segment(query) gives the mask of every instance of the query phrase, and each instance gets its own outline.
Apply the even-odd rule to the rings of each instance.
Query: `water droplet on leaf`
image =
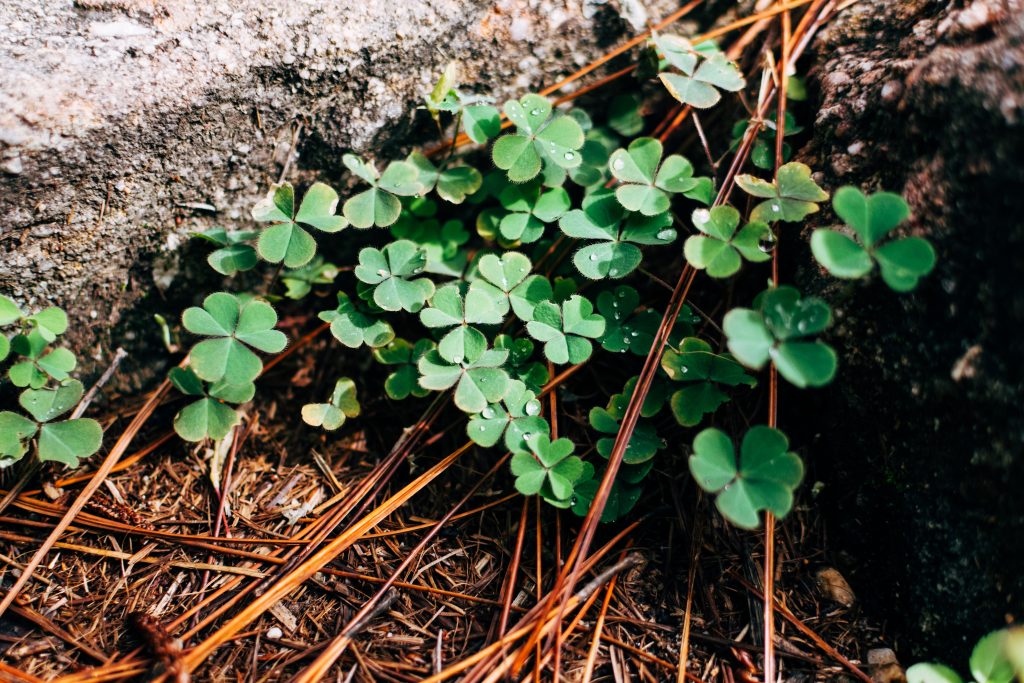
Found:
[[[760,237],[758,244],[758,249],[764,253],[771,253],[775,248],[777,240],[773,231],[769,229]]]
[[[527,415],[534,416],[538,415],[541,410],[541,406],[539,402],[535,400],[532,400],[527,403],[525,407],[525,411]]]
[[[624,161],[620,158],[619,158],[614,161],[612,166],[614,170],[621,170],[624,166]]]
[[[564,157],[565,160],[570,161],[574,159],[576,155],[572,152],[565,152]]]

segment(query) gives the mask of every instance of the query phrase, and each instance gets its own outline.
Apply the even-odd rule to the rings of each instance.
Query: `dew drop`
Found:
[[[682,366],[681,369],[681,373],[684,374],[688,373],[688,367],[684,366]]]
[[[702,224],[707,222],[711,219],[710,212],[706,209],[697,209],[693,215],[694,221]]]
[[[638,332],[636,331],[631,331],[629,336],[636,337],[638,336]]]
[[[779,212],[781,208],[779,204],[777,203],[772,203],[771,205],[771,209],[775,212]]]
[[[565,160],[570,161],[574,159],[576,155],[572,152],[565,152],[564,157]]]
[[[453,359],[453,363],[457,364],[461,364],[462,362],[462,357],[460,356],[455,356]]]
[[[578,503],[578,499],[576,495],[573,495],[570,499],[570,507],[576,507]]]
[[[388,275],[388,271],[385,269],[378,269],[377,274],[380,276],[384,277]]]
[[[662,240],[668,240],[675,237],[675,231],[670,229],[666,229],[661,231],[656,234],[657,239]]]
[[[797,323],[797,328],[800,333],[806,333],[808,326],[806,321],[802,320]]]
[[[539,109],[534,109],[530,111],[530,115],[533,116],[538,116],[543,112]]]
[[[526,414],[531,416],[535,416],[539,414],[541,409],[540,403],[536,400],[532,400],[526,404],[525,409]]]
[[[624,298],[626,295],[626,291],[624,290],[619,290],[617,294],[618,297],[620,298]]]
[[[609,271],[609,276],[615,277],[618,273],[617,269],[613,268],[612,267]]]
[[[759,240],[758,245],[759,250],[765,253],[770,253],[775,249],[777,241],[774,232],[769,229],[769,230],[764,233]]]
[[[482,432],[486,429],[485,425],[481,425],[478,427],[478,431]]]
[[[624,161],[620,158],[614,161],[612,166],[614,170],[621,170],[624,166]]]
[[[495,417],[495,412],[493,408],[489,405],[484,408],[484,409],[481,413],[483,417],[487,419],[491,419]]]
[[[623,343],[628,345],[629,343],[630,345],[631,341],[629,337],[624,337],[623,339]]]
[[[596,261],[598,257],[596,253],[592,253],[591,255],[590,253],[589,259],[592,261]]]

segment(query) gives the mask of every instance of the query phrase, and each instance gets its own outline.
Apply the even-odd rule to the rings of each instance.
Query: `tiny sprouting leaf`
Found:
[[[761,247],[771,242],[768,237],[771,229],[765,222],[752,221],[737,231],[740,218],[739,212],[731,206],[722,205],[709,209],[700,208],[693,211],[692,219],[694,226],[703,234],[690,236],[684,244],[684,253],[688,262],[695,268],[705,270],[711,276],[717,278],[729,277],[740,269],[741,257],[752,262],[761,262],[771,259],[770,253]]]
[[[60,462],[69,467],[77,467],[79,460],[90,456],[97,452],[102,444],[103,430],[97,421],[86,418],[68,420],[44,424],[40,426],[37,444],[37,456],[41,462],[51,461]]]
[[[672,381],[685,383],[684,387],[674,393],[670,401],[673,413],[681,426],[692,427],[698,425],[705,414],[712,413],[721,405],[731,399],[718,385],[735,386],[742,384],[755,387],[757,381],[745,373],[742,366],[726,354],[721,355],[713,353],[711,346],[698,338],[689,337],[683,340],[678,350],[670,349],[666,350],[661,362],[662,367]]]
[[[518,491],[524,495],[540,494],[547,499],[557,501],[570,501],[574,487],[586,470],[583,461],[577,456],[573,455],[574,445],[569,439],[561,438],[552,441],[547,434],[534,434],[527,440],[530,452],[516,452],[510,462],[512,474],[516,476],[515,485]]]
[[[893,240],[878,247],[877,242],[910,216],[909,207],[902,197],[894,193],[880,192],[867,196],[854,187],[846,186],[837,191],[833,200],[833,207],[839,217],[852,229],[858,241],[836,230],[822,229],[814,230],[811,240],[812,251],[819,263],[836,277],[851,279],[862,277],[871,271],[876,260],[879,264],[883,280],[895,291],[904,292],[914,289],[920,279],[934,268],[936,261],[935,251],[928,241],[918,237],[911,237]]]
[[[514,338],[506,334],[496,335],[493,345],[495,349],[503,349],[509,352],[505,367],[510,376],[523,382],[528,389],[538,394],[550,378],[546,365],[533,359],[533,355],[535,348],[533,341],[526,338]]]
[[[338,269],[334,264],[325,262],[322,257],[317,256],[309,263],[302,267],[285,271],[281,276],[281,281],[286,287],[285,296],[291,299],[301,299],[311,292],[313,286],[319,284],[331,284],[338,274]]]
[[[205,393],[202,381],[191,368],[185,367],[175,367],[170,370],[168,374],[168,378],[172,385],[179,391],[186,395],[195,396],[205,395]]]
[[[722,99],[719,90],[734,92],[742,90],[746,84],[742,74],[736,64],[719,52],[701,59],[700,63],[692,73],[679,74],[666,72],[658,75],[671,96],[683,104],[702,109],[712,107]]]
[[[33,437],[38,429],[37,423],[17,413],[3,410],[0,414],[0,462],[17,460],[24,456],[28,448],[27,442]]]
[[[499,200],[508,213],[501,218],[498,228],[500,236],[511,243],[519,242],[530,243],[537,241],[543,234],[545,224],[558,220],[571,206],[570,198],[564,188],[556,187],[546,191],[536,182],[526,186],[510,185],[501,192]]]
[[[504,434],[505,448],[511,451],[528,451],[527,437],[533,434],[549,434],[549,423],[541,415],[541,405],[534,392],[528,389],[524,382],[514,379],[509,382],[505,395],[501,401],[489,405],[481,412],[470,417],[467,427],[467,434],[471,440],[481,446],[488,447],[495,445]]]
[[[552,362],[558,364],[570,363],[574,365],[584,362],[591,355],[592,349],[591,339],[595,339],[601,336],[605,329],[605,320],[601,315],[593,313],[593,303],[579,295],[574,295],[560,305],[547,301],[540,302],[533,310],[533,319],[527,323],[527,332],[535,339],[544,343],[544,355]]]
[[[384,346],[394,339],[394,332],[390,324],[369,314],[361,312],[347,294],[338,292],[338,304],[335,310],[324,311],[319,314],[320,319],[331,323],[330,328],[333,336],[346,346],[356,348],[364,344],[372,348]]]
[[[608,118],[608,125],[616,132],[625,137],[633,137],[642,131],[644,123],[640,111],[641,99],[636,95],[631,93],[627,94],[618,94],[613,98],[609,107]]]
[[[375,166],[352,154],[345,154],[342,162],[356,175],[369,184],[370,188],[349,198],[343,205],[343,214],[352,225],[358,228],[387,227],[397,220],[401,212],[401,202],[398,196],[414,196],[424,192],[416,166],[406,161],[395,161],[390,163],[382,174],[378,172]]]
[[[803,478],[803,463],[796,454],[788,451],[788,440],[781,431],[767,426],[755,426],[746,431],[741,444],[738,464],[732,440],[726,433],[714,428],[705,429],[695,437],[689,463],[691,473],[699,486],[710,493],[717,493],[716,506],[724,517],[737,526],[748,529],[758,528],[760,522],[759,513],[764,509],[782,519],[792,507],[794,491]]]
[[[750,220],[768,223],[779,221],[796,222],[819,210],[817,203],[828,199],[828,194],[819,187],[811,177],[811,169],[805,164],[798,162],[789,162],[778,169],[775,180],[769,182],[747,174],[741,174],[736,177],[736,183],[749,194],[766,200],[755,206],[750,215]]]
[[[465,164],[451,165],[446,163],[440,168],[434,165],[432,161],[421,152],[415,151],[407,157],[407,162],[417,169],[419,182],[422,194],[434,189],[441,198],[453,204],[461,204],[467,196],[476,192],[482,184],[482,176],[478,170]]]
[[[347,418],[359,416],[360,408],[356,395],[356,386],[354,381],[348,378],[339,378],[336,383],[329,402],[325,403],[313,403],[304,405],[301,411],[302,419],[308,424],[315,427],[322,427],[326,430],[331,431],[338,429],[343,425]]]
[[[527,94],[519,100],[509,100],[505,105],[505,112],[518,131],[498,138],[492,149],[492,155],[495,165],[506,172],[509,180],[516,183],[526,182],[536,177],[541,172],[542,160],[564,169],[578,167],[582,162],[580,151],[584,143],[584,132],[576,120],[568,116],[552,116],[552,105],[546,98],[533,94]]]
[[[580,273],[592,279],[621,278],[636,269],[643,259],[639,245],[661,245],[670,243],[676,239],[678,233],[671,227],[672,219],[668,212],[648,217],[641,214],[632,214],[623,220],[623,211],[614,193],[609,189],[599,189],[589,194],[583,201],[583,207],[569,212],[558,222],[562,232],[571,237],[582,240],[593,240],[574,254],[573,261]]]
[[[737,308],[728,312],[723,321],[723,328],[728,339],[728,347],[735,358],[748,367],[760,369],[770,358],[783,377],[796,386],[803,388],[823,386],[832,380],[836,371],[837,357],[834,349],[820,341],[808,341],[807,338],[824,330],[831,323],[831,311],[825,302],[814,297],[803,298],[795,288],[784,286],[769,289],[760,295],[758,309]]]
[[[450,363],[435,350],[429,351],[417,363],[420,374],[419,385],[425,389],[439,391],[455,386],[454,402],[462,411],[470,414],[482,412],[488,404],[497,402],[503,398],[509,382],[509,376],[502,367],[508,356],[507,349],[485,349],[474,355],[463,358],[460,363]]]
[[[986,635],[979,640],[973,649],[969,661],[970,671],[976,683],[1012,683],[1015,677],[1013,666],[1007,656],[1006,650],[1007,630],[997,630]]]
[[[611,352],[622,352],[629,351],[640,356],[645,356],[649,351],[662,317],[659,312],[649,309],[635,312],[640,300],[639,294],[632,286],[621,285],[612,290],[605,290],[598,295],[596,304],[598,312],[606,319],[606,330],[599,340],[604,349]]]
[[[487,291],[465,287],[464,283],[451,283],[438,288],[432,297],[430,306],[420,311],[421,324],[429,328],[453,328],[439,342],[438,351],[442,357],[453,363],[459,363],[465,358],[479,355],[487,346],[487,340],[483,333],[470,325],[475,324],[499,324],[508,310],[508,304],[506,298],[497,298]]]
[[[56,338],[67,330],[68,326],[68,319],[66,314],[62,309],[55,307],[49,307],[27,317],[26,320],[41,337],[48,343],[52,343]]]
[[[500,113],[497,108],[489,105],[471,105],[463,107],[462,116],[462,123],[468,137],[477,144],[483,144],[500,134],[501,126]]]
[[[296,212],[294,190],[290,182],[272,186],[267,196],[252,209],[252,217],[258,222],[271,222],[271,226],[261,232],[257,245],[258,254],[269,263],[282,263],[289,268],[296,268],[309,262],[315,254],[316,244],[312,236],[303,226],[308,226],[323,232],[332,233],[340,231],[349,225],[345,218],[334,214],[337,207],[338,195],[331,187],[323,183],[316,183],[310,186]]]
[[[439,121],[439,115],[441,111],[450,111],[458,109],[458,96],[457,89],[459,81],[459,63],[453,60],[448,63],[431,92],[424,97],[427,109],[435,120]]]
[[[367,246],[359,252],[359,264],[355,269],[355,275],[361,281],[373,287],[373,300],[382,310],[418,312],[434,292],[433,282],[427,278],[412,278],[422,272],[426,263],[426,252],[410,240],[398,240],[385,245],[382,250]]]
[[[190,352],[190,365],[199,377],[210,382],[217,382],[223,379],[232,384],[244,384],[256,378],[262,370],[262,362],[250,348],[269,353],[277,353],[284,349],[287,339],[283,333],[274,329],[278,316],[271,305],[258,299],[242,300],[230,293],[220,292],[207,296],[202,307],[189,307],[183,314],[182,321],[185,328],[197,335],[211,337],[195,345]]]
[[[627,149],[619,149],[612,153],[610,160],[611,173],[621,182],[615,191],[616,198],[627,210],[639,212],[646,216],[653,216],[666,212],[670,207],[670,194],[681,193],[688,197],[701,186],[702,180],[693,177],[693,166],[686,158],[679,155],[669,155],[662,163],[663,147],[660,141],[654,138],[642,137],[632,141]]]
[[[11,299],[0,294],[0,327],[12,324],[22,318],[23,314],[18,305]]]
[[[183,408],[176,416],[174,420],[174,429],[181,438],[194,443],[208,438],[218,440],[224,438],[239,421],[238,415],[232,407],[213,398],[204,397]]]
[[[386,365],[396,366],[385,380],[384,385],[385,391],[389,397],[395,400],[402,400],[409,396],[422,397],[427,395],[429,391],[418,384],[419,373],[417,367],[419,360],[429,352],[436,349],[436,344],[430,339],[420,339],[414,345],[403,339],[396,339],[390,343],[374,350],[373,354],[377,361]]]
[[[84,386],[78,380],[71,380],[54,389],[26,389],[19,395],[19,403],[23,409],[31,415],[33,419],[40,423],[51,421],[72,409],[81,399],[84,392]]]

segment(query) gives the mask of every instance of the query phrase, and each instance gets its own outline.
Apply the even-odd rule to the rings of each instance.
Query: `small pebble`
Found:
[[[283,631],[278,627],[272,627],[266,632],[266,636],[268,639],[277,640],[281,639],[283,636]]]

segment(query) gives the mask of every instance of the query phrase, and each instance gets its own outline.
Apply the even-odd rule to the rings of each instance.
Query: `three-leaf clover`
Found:
[[[684,157],[679,155],[669,155],[662,163],[663,147],[659,139],[642,137],[632,141],[627,149],[619,149],[612,153],[610,161],[611,173],[621,182],[615,191],[616,198],[627,210],[639,212],[646,216],[652,216],[666,212],[670,207],[670,194],[681,193],[690,198],[706,198],[711,184],[710,178],[693,178],[693,165]]]
[[[334,214],[338,201],[338,194],[325,183],[316,183],[310,187],[296,212],[294,188],[289,182],[272,186],[267,196],[252,208],[252,216],[256,221],[273,223],[261,232],[257,245],[258,254],[269,263],[281,263],[290,268],[302,266],[312,259],[316,251],[316,243],[312,235],[301,226],[309,226],[323,232],[332,233],[340,231],[349,225],[345,218]],[[229,269],[239,263],[220,262],[221,266]],[[246,256],[235,253],[244,266]],[[219,270],[212,260],[213,267]]]
[[[49,349],[48,343],[37,328],[26,334],[18,334],[10,341],[10,351],[26,359],[15,363],[8,369],[8,375],[12,383],[17,387],[27,387],[38,389],[44,386],[49,378],[61,382],[67,379],[77,364],[76,356],[66,348]]]
[[[434,283],[427,278],[409,279],[413,276],[422,272],[426,262],[426,252],[410,240],[396,240],[379,249],[372,247],[366,247],[359,252],[359,262],[354,271],[359,280],[373,287],[373,302],[386,311],[404,310],[417,313],[434,293]]]
[[[36,436],[36,454],[40,461],[52,461],[61,462],[70,467],[77,466],[80,459],[92,455],[100,448],[102,441],[102,429],[97,421],[87,418],[80,418],[58,421],[54,420],[73,408],[81,399],[84,392],[84,386],[77,380],[71,380],[53,389],[27,389],[19,395],[19,404],[31,416],[31,420],[19,414],[8,411],[0,412],[0,457],[9,460],[20,459],[27,451],[27,442]]]
[[[748,529],[758,528],[760,522],[759,511],[768,510],[780,518],[785,516],[792,507],[794,491],[803,478],[803,463],[797,455],[788,451],[788,440],[780,430],[761,425],[749,429],[744,436],[740,448],[740,456],[737,464],[732,438],[716,428],[705,429],[695,437],[689,463],[691,473],[699,486],[710,493],[717,493],[716,506],[724,517],[737,526]]]
[[[500,257],[492,253],[482,255],[476,263],[476,270],[480,277],[472,283],[472,288],[497,300],[504,300],[509,303],[504,308],[502,315],[507,312],[509,306],[516,302],[519,307],[523,307],[523,299],[531,297],[531,291],[535,292],[538,287],[543,289],[543,284],[530,286],[527,282],[532,265],[529,258],[521,253],[509,251]],[[542,299],[533,296],[536,300],[531,302],[529,308],[532,313],[532,306]],[[517,316],[520,308],[516,308]]]
[[[296,269],[290,269],[281,274],[281,281],[286,287],[285,296],[291,299],[300,299],[306,296],[312,289],[313,285],[320,284],[331,284],[338,274],[338,269],[334,264],[326,262],[318,255],[306,265]]]
[[[533,359],[533,355],[535,347],[532,340],[525,338],[515,338],[506,334],[501,334],[496,336],[493,344],[494,348],[508,350],[509,354],[505,366],[506,371],[515,379],[522,381],[528,389],[538,393],[546,385],[550,378],[546,365]]]
[[[770,357],[782,376],[797,387],[821,386],[830,382],[836,372],[837,358],[834,349],[820,341],[808,341],[804,339],[827,328],[831,321],[831,311],[825,302],[814,297],[803,298],[794,287],[783,286],[769,289],[759,295],[757,310],[742,308],[730,310],[724,318],[723,327],[731,353],[746,366],[759,370]]]
[[[239,386],[253,380],[262,372],[262,361],[249,347],[268,353],[277,353],[284,349],[287,339],[282,332],[275,330],[277,315],[271,305],[258,299],[243,300],[231,293],[219,292],[207,296],[202,307],[189,307],[183,314],[182,321],[185,328],[197,335],[212,337],[195,345],[190,352],[190,366],[201,379],[211,382],[225,381]]]
[[[815,230],[811,239],[812,252],[820,264],[836,277],[851,279],[862,277],[871,271],[876,260],[881,268],[882,279],[895,291],[904,292],[914,289],[920,279],[934,268],[936,261],[935,251],[927,240],[917,237],[909,237],[890,241],[878,247],[876,243],[909,217],[909,207],[902,197],[894,193],[880,192],[866,196],[855,187],[847,186],[837,191],[833,199],[833,207],[836,213],[856,234],[858,241],[836,230],[822,229]]]
[[[761,245],[775,241],[768,238],[771,228],[764,222],[752,221],[737,232],[740,219],[739,211],[730,206],[723,205],[708,209],[696,209],[691,217],[695,226],[702,234],[690,236],[684,244],[684,255],[692,267],[699,269],[706,269],[709,275],[716,278],[730,277],[740,269],[741,256],[750,262],[764,262],[772,257]]]
[[[190,368],[172,368],[168,378],[175,387],[186,395],[200,398],[181,410],[174,418],[174,429],[183,440],[194,442],[202,441],[207,438],[218,440],[224,438],[239,421],[238,413],[226,403],[244,403],[250,400],[256,390],[252,382],[233,384],[218,381],[207,389],[198,375]]]
[[[518,491],[524,495],[534,495],[539,493],[546,499],[553,503],[564,502],[564,508],[569,506],[575,485],[587,471],[585,464],[578,456],[573,455],[574,445],[569,439],[561,438],[552,441],[547,434],[534,434],[526,441],[530,452],[519,452],[514,454],[510,464],[512,473],[516,476],[515,485]]]
[[[509,383],[509,376],[502,367],[508,356],[508,349],[488,349],[480,350],[472,348],[473,354],[465,357],[458,363],[449,362],[435,350],[430,351],[420,358],[417,365],[420,373],[419,383],[421,387],[430,390],[444,390],[455,386],[454,403],[465,413],[479,413],[489,404],[497,402],[503,398]]]
[[[436,349],[436,345],[431,339],[420,339],[414,345],[403,339],[399,338],[373,351],[374,358],[379,362],[386,365],[396,366],[384,381],[384,390],[391,399],[402,400],[409,396],[422,397],[428,394],[428,390],[420,386],[418,381],[419,373],[417,367],[419,360],[429,352]]]
[[[606,523],[614,522],[629,513],[638,501],[642,492],[643,487],[625,482],[622,476],[630,467],[623,465],[610,490],[601,518],[601,522]],[[581,481],[575,486],[572,501],[572,510],[578,516],[583,517],[587,515],[599,488],[602,477],[581,477]]]
[[[550,428],[548,422],[540,416],[541,405],[534,392],[528,389],[524,382],[514,379],[509,382],[505,395],[500,402],[496,402],[487,406],[478,414],[471,416],[467,426],[467,433],[471,440],[481,446],[488,447],[495,445],[503,435],[506,448],[511,451],[524,451],[528,449],[527,440],[529,435],[541,433],[547,434]]]
[[[499,235],[509,242],[533,243],[543,235],[545,224],[558,220],[572,205],[565,189],[557,187],[544,191],[539,184],[534,183],[526,186],[510,185],[500,193],[499,200],[508,213],[501,218],[498,227]]]
[[[210,266],[216,271],[227,276],[232,276],[238,272],[252,269],[258,263],[258,256],[255,248],[247,243],[258,237],[259,232],[253,231],[228,231],[221,227],[217,227],[201,232],[193,233],[194,236],[216,244],[220,247],[208,255],[207,260]]]
[[[494,297],[491,292],[478,287],[466,287],[455,282],[438,288],[431,299],[431,305],[420,312],[420,319],[423,325],[429,328],[441,328],[454,327],[438,343],[438,352],[443,358],[453,363],[459,363],[465,358],[479,355],[487,346],[487,340],[483,333],[470,325],[475,324],[495,325],[500,323],[508,309],[507,299]]]
[[[683,39],[672,35],[671,46],[668,40],[669,36],[660,36],[655,40],[658,47],[663,49],[670,64],[681,70],[681,74],[667,72],[659,74],[659,78],[672,96],[681,103],[699,108],[710,108],[721,100],[720,90],[735,92],[742,90],[747,85],[739,68],[722,53],[716,52],[709,55],[690,50],[682,44]],[[701,57],[698,67],[698,53]]]
[[[506,171],[509,181],[519,183],[534,179],[540,172],[543,159],[561,168],[569,169],[580,165],[582,161],[580,151],[584,143],[584,133],[578,122],[570,116],[552,116],[552,105],[546,98],[529,93],[518,100],[509,100],[504,107],[505,113],[516,127],[516,133],[503,136],[496,141],[492,149],[493,161],[498,168]]]
[[[730,399],[717,385],[735,386],[742,384],[755,387],[757,381],[745,373],[743,367],[728,355],[714,354],[709,344],[697,338],[690,337],[683,340],[679,350],[667,349],[660,364],[668,376],[674,381],[686,383],[684,387],[675,392],[671,399],[672,410],[679,424],[689,427],[698,425],[705,414],[711,413]]]
[[[606,319],[606,329],[599,341],[604,349],[611,352],[621,352],[632,351],[635,355],[645,356],[649,351],[662,317],[657,311],[650,309],[635,312],[640,300],[639,294],[632,286],[621,285],[612,290],[605,290],[598,295],[596,304],[598,312]]]
[[[322,427],[330,432],[342,426],[347,418],[359,416],[360,406],[356,397],[356,386],[354,381],[348,378],[339,378],[336,383],[330,399],[328,403],[313,403],[304,405],[301,411],[302,419],[308,424],[315,427]]]
[[[330,329],[333,336],[346,346],[353,348],[357,348],[363,344],[373,348],[384,346],[394,339],[394,332],[390,324],[385,321],[359,311],[356,305],[346,294],[339,292],[337,296],[338,304],[335,310],[321,312],[318,317],[326,322],[331,322]]]
[[[574,365],[581,363],[589,357],[592,351],[591,339],[599,338],[605,330],[605,320],[601,315],[593,313],[593,306],[590,301],[579,295],[574,295],[560,305],[549,301],[542,301],[533,310],[533,319],[527,323],[527,332],[535,339],[545,343],[544,350],[545,356],[552,362],[558,364],[570,363]]]
[[[387,227],[397,220],[401,212],[401,202],[398,196],[413,196],[425,192],[415,165],[405,161],[390,162],[382,174],[378,172],[375,166],[352,154],[344,154],[343,163],[356,175],[369,184],[370,188],[346,200],[343,206],[343,214],[353,226],[358,228]]]
[[[796,222],[819,210],[817,203],[828,199],[828,194],[818,186],[811,176],[811,169],[805,164],[798,162],[789,162],[779,168],[774,181],[769,182],[747,174],[737,175],[736,184],[753,196],[766,199],[751,210],[750,220],[768,223],[779,221]]]
[[[992,632],[981,638],[972,650],[969,662],[971,674],[975,683],[1011,683],[1015,680],[1014,667],[1008,655],[1007,641],[1011,632],[1004,629]],[[918,663],[908,668],[906,672],[907,683],[963,683],[963,678],[953,669],[945,665],[934,663]]]
[[[609,435],[598,440],[596,447],[599,454],[606,459],[610,457],[629,401],[629,395],[619,394],[611,398],[607,408],[593,407],[589,414],[590,425],[598,432]],[[650,460],[658,450],[665,447],[665,443],[658,435],[653,423],[649,421],[638,421],[623,454],[623,463],[633,465],[644,463]]]

